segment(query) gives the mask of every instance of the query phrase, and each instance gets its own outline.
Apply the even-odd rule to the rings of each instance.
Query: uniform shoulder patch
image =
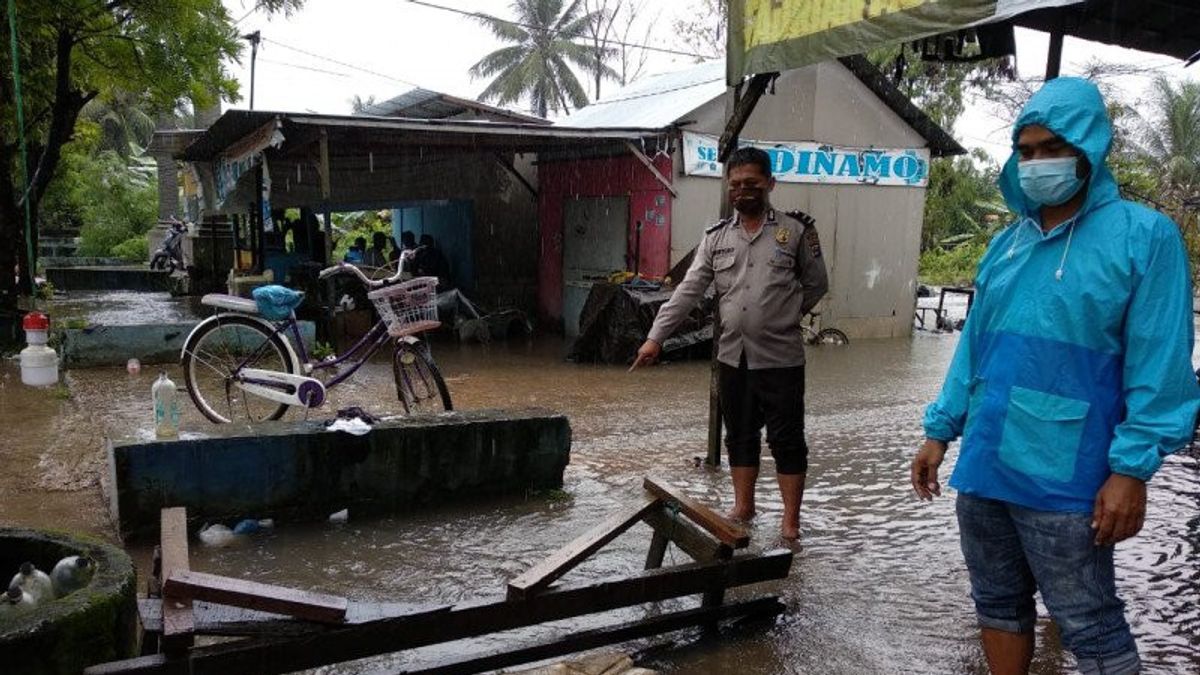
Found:
[[[805,242],[809,248],[810,252],[812,258],[818,258],[822,257],[822,253],[819,240],[818,232],[815,226],[805,229],[804,236]]]
[[[732,219],[725,219],[721,220],[705,229],[705,234],[711,233],[720,229],[724,227],[730,223]]]

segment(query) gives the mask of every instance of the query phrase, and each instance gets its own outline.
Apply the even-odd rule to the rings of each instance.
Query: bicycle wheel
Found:
[[[239,368],[253,368],[294,374],[297,369],[281,337],[271,332],[256,320],[238,315],[222,315],[196,333],[185,346],[182,361],[186,386],[190,397],[204,416],[215,423],[256,422],[279,419],[286,412],[288,405],[250,394],[235,385],[235,374]]]
[[[448,411],[453,409],[449,392],[439,369],[427,355],[422,347],[399,341],[394,353],[393,366],[397,394],[406,414],[414,414],[426,412]]]
[[[835,328],[825,328],[820,331],[813,342],[813,344],[824,345],[847,345],[849,340],[845,333]]]

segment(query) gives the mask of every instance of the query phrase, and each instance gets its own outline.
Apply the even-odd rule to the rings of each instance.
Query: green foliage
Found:
[[[335,227],[339,232],[333,254],[333,261],[339,261],[343,260],[348,250],[353,244],[356,238],[361,237],[365,239],[368,247],[371,245],[374,232],[383,232],[390,238],[392,234],[391,212],[386,210],[333,214],[333,220]]]
[[[969,242],[952,249],[933,248],[924,252],[920,255],[918,277],[922,282],[941,286],[949,285],[968,286],[973,283],[979,261],[986,250],[986,243]]]
[[[318,341],[313,344],[312,354],[313,358],[319,361],[321,361],[336,354],[334,347],[330,343]]]
[[[479,96],[482,101],[494,100],[500,105],[514,104],[527,96],[537,114],[545,118],[550,111],[565,112],[588,105],[587,94],[571,68],[571,63],[589,73],[601,72],[606,77],[616,78],[618,74],[597,58],[596,53],[581,43],[586,39],[589,27],[599,18],[599,12],[584,13],[578,0],[574,0],[564,7],[564,0],[514,0],[510,6],[516,21],[511,22],[486,14],[477,14],[473,17],[492,31],[496,38],[511,45],[489,53],[469,69],[471,78],[493,78]]]
[[[931,161],[929,186],[927,190],[921,246],[922,251],[967,240],[986,243],[998,224],[1005,224],[1010,218],[997,184],[999,169],[981,153],[973,157],[962,157],[939,159]]]
[[[110,249],[111,256],[132,262],[146,262],[149,258],[148,238],[143,234],[130,238],[121,243],[114,246]]]
[[[82,163],[78,174],[64,172],[64,176],[73,179],[70,188],[70,200],[82,220],[79,254],[84,256],[105,257],[111,256],[124,257],[113,249],[144,234],[155,225],[157,214],[157,191],[155,185],[131,169],[113,151],[104,151]]]

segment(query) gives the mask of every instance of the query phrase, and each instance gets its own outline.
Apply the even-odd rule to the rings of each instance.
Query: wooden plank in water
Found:
[[[233,637],[300,636],[325,631],[338,624],[326,624],[296,619],[279,614],[222,605],[200,600],[192,603],[196,635]],[[359,624],[382,619],[435,612],[449,612],[453,605],[360,602],[352,601],[348,604],[345,624]],[[139,597],[138,608],[144,639],[161,634],[163,627],[160,601]]]
[[[682,517],[677,513],[668,513],[662,506],[647,513],[643,520],[654,529],[656,533],[661,534],[694,560],[704,562],[720,559],[727,559],[732,550],[729,546],[718,541],[692,524],[690,520]]]
[[[185,600],[201,600],[248,609],[286,615],[323,623],[342,623],[345,619],[348,603],[346,598],[204,573],[185,571],[177,571],[167,576],[163,589],[164,597]]]
[[[658,504],[658,497],[645,497],[635,505],[622,509],[558,550],[544,560],[509,582],[507,590],[509,600],[523,599],[539,592],[639,521],[644,515]]]
[[[186,509],[181,507],[162,508],[160,538],[162,575],[164,579],[178,572],[185,572],[189,570],[189,556],[187,532]],[[171,652],[185,650],[194,643],[194,621],[190,600],[175,601],[164,597],[162,601],[163,629],[162,647],[164,651]]]
[[[711,509],[676,490],[661,480],[646,476],[643,484],[645,489],[666,502],[677,505],[682,513],[686,515],[702,528],[730,547],[736,549],[746,548],[749,544],[749,533],[742,527],[719,515]]]
[[[699,608],[675,612],[612,626],[578,632],[545,644],[438,664],[422,669],[405,671],[406,675],[465,675],[494,670],[596,648],[734,618],[775,616],[783,612],[786,607],[775,597],[767,597],[710,608]]]
[[[572,588],[550,589],[527,600],[484,601],[457,605],[448,611],[436,610],[353,625],[331,626],[324,631],[296,639],[243,640],[193,648],[185,659],[164,659],[156,666],[139,665],[140,670],[108,670],[95,672],[176,674],[181,662],[189,675],[226,675],[248,671],[261,675],[290,672],[519,628],[536,624],[701,593],[714,588],[730,588],[787,577],[793,558],[792,551],[782,549],[755,555],[736,557],[729,561],[686,564]],[[705,609],[715,612],[725,606]]]

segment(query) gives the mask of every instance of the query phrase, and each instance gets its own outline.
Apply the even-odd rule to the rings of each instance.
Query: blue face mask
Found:
[[[1082,188],[1085,179],[1077,176],[1078,157],[1058,158],[1020,161],[1018,167],[1020,186],[1027,197],[1039,206],[1056,206],[1067,202]]]

